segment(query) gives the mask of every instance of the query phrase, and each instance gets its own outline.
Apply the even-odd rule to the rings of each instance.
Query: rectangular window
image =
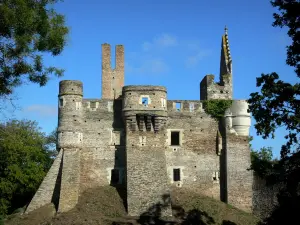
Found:
[[[181,111],[181,103],[180,102],[176,102],[176,111]]]
[[[177,169],[173,169],[173,181],[180,181],[180,170],[178,167]]]
[[[144,106],[148,106],[148,97],[142,97],[142,103]]]
[[[190,112],[194,112],[194,103],[190,103],[189,106]]]
[[[178,131],[171,131],[171,144],[172,146],[176,146],[180,145],[180,132]]]
[[[119,182],[119,170],[117,169],[112,169],[111,172],[111,184],[118,184]]]

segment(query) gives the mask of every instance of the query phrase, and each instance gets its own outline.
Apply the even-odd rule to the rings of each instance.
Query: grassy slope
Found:
[[[53,212],[53,207],[49,206],[46,206],[27,215],[15,217],[4,223],[8,225],[35,225],[42,224],[46,225],[50,224],[54,225],[97,224],[103,225],[114,224],[139,224],[137,221],[138,218],[131,218],[126,216],[126,211],[124,207],[123,201],[116,189],[112,187],[103,187],[97,189],[88,191],[81,196],[79,200],[79,204],[73,209],[66,213],[62,213],[51,219]],[[204,225],[208,224],[237,225],[253,225],[257,223],[257,218],[250,214],[241,211],[219,201],[206,197],[197,194],[182,188],[172,190],[173,213],[174,215],[185,212],[185,224],[200,224]],[[148,220],[145,221],[141,224],[147,224]],[[161,222],[162,225],[167,223]],[[124,193],[120,192],[122,196]]]

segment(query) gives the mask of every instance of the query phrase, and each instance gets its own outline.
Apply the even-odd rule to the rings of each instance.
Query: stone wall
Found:
[[[250,154],[249,141],[248,136],[238,136],[232,133],[226,132],[225,136],[224,141],[226,152],[226,164],[227,196],[227,203],[245,211],[251,212],[252,208],[252,190],[253,180],[252,171],[247,171],[250,167]]]
[[[81,189],[80,187],[81,192],[89,188],[111,184],[111,171],[114,169],[118,169],[120,173],[120,183],[125,181],[121,179],[124,177],[125,157],[125,142],[123,122],[121,114],[122,101],[117,100],[116,100],[83,99],[83,106],[84,112],[82,130],[83,128],[83,147],[81,151]]]
[[[157,204],[165,204],[166,201],[168,207],[163,208],[162,215],[167,216],[171,215],[171,211],[169,199],[170,198],[168,176],[167,178],[166,159],[164,149],[165,137],[164,132],[158,131],[158,133],[141,131],[132,131],[127,129],[126,143],[127,169],[127,194],[128,214],[132,216],[138,216]],[[146,141],[143,142],[143,145],[140,144],[140,137],[146,137]]]
[[[277,194],[279,191],[281,186],[280,184],[272,185],[266,185],[266,181],[258,176],[254,174],[253,189],[253,214],[263,219],[269,216],[273,209],[277,204]]]
[[[218,150],[216,143],[218,128],[218,122],[205,113],[202,107],[202,103],[199,101],[191,101],[173,100],[168,102],[168,117],[166,137],[167,135],[166,143],[167,142],[166,146],[167,165],[169,177],[169,181],[174,185],[180,187],[182,186],[194,189],[198,189],[201,193],[220,200],[220,183],[219,179],[220,173],[220,152]],[[180,131],[181,141],[180,146],[172,146],[170,142],[170,135],[171,131]],[[182,180],[173,182],[173,168],[180,168],[182,173]],[[181,103],[181,107],[180,110],[176,109],[176,104]]]

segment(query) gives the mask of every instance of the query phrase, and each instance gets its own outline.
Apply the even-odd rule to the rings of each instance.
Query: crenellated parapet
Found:
[[[154,131],[156,132],[160,130],[162,126],[166,124],[167,118],[167,92],[165,87],[159,86],[152,86],[127,86],[123,87],[123,115],[126,125],[129,129],[133,131],[137,130],[142,131]]]

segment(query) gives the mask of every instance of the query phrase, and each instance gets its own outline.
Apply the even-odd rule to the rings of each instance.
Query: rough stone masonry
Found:
[[[80,194],[88,189],[108,185],[125,185],[127,192],[127,203],[128,215],[137,216],[146,211],[155,204],[161,203],[165,205],[162,215],[171,216],[170,197],[169,189],[172,185],[177,188],[186,187],[197,191],[208,196],[221,200],[243,210],[252,211],[252,187],[253,177],[251,172],[247,170],[250,166],[250,152],[248,139],[250,124],[250,115],[247,111],[248,107],[246,100],[234,100],[222,121],[217,121],[205,112],[203,108],[203,101],[214,99],[232,99],[232,62],[228,40],[227,29],[222,38],[221,50],[220,81],[215,84],[213,75],[206,75],[200,83],[200,100],[167,100],[167,88],[162,86],[140,85],[124,86],[124,48],[121,44],[116,46],[116,68],[111,68],[111,50],[109,44],[102,44],[102,99],[83,99],[83,86],[80,81],[68,80],[61,81],[59,85],[58,143],[59,153],[47,175],[25,212],[29,212],[51,202],[55,203],[58,207],[58,212],[65,212],[76,206]]]

